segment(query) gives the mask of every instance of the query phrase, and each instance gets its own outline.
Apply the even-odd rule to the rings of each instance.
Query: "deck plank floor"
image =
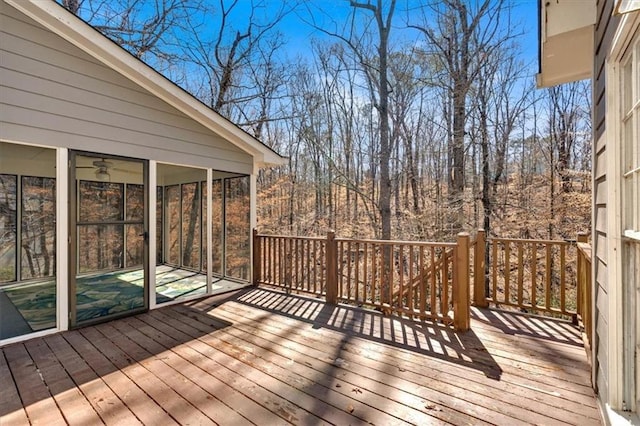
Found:
[[[352,307],[327,305],[316,299],[289,295],[261,287],[166,307],[148,313],[15,344],[0,348],[0,424],[213,424],[300,425],[397,424],[496,424],[500,425],[541,424],[600,425],[594,394],[590,388],[588,364],[579,332],[567,322],[493,310],[472,309],[472,330],[462,335],[436,323],[407,321]]]

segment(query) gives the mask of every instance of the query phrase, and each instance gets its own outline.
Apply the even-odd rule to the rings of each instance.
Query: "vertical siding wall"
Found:
[[[595,144],[593,148],[594,186],[594,227],[593,239],[595,271],[594,277],[596,284],[596,319],[597,383],[598,391],[602,398],[608,398],[609,383],[608,372],[608,329],[609,317],[608,306],[607,259],[607,189],[606,160],[607,152],[605,132],[606,100],[606,56],[609,50],[619,20],[612,16],[614,1],[599,0],[597,7],[597,20],[594,43],[595,53],[593,96],[594,113],[593,120]]]
[[[248,174],[252,172],[252,157],[179,111],[100,62],[4,3],[0,1],[0,139],[106,153]]]

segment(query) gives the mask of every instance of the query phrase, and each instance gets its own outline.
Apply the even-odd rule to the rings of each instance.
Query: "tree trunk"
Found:
[[[463,200],[464,194],[464,173],[465,151],[464,141],[466,117],[466,89],[457,84],[453,96],[453,132],[452,145],[449,150],[450,154],[449,161],[450,171],[448,184],[449,194],[449,201],[452,211],[451,227],[450,232],[454,235],[462,231],[464,220]]]
[[[197,224],[200,211],[199,207],[201,203],[200,198],[200,184],[196,184],[196,189],[193,195],[189,213],[189,224],[187,232],[187,238],[184,247],[183,257],[182,261],[183,265],[192,266],[190,260],[193,250],[193,245],[195,238],[195,229]]]

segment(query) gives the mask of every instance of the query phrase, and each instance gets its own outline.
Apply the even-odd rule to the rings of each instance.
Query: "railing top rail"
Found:
[[[497,242],[505,242],[522,243],[545,244],[567,245],[571,245],[575,243],[575,241],[559,240],[532,239],[505,238],[493,237],[487,239],[488,241]]]
[[[592,249],[590,243],[578,242],[577,245],[579,251],[590,261],[591,261],[591,257]]]
[[[321,237],[299,236],[295,236],[277,235],[257,234],[257,237],[266,238],[287,239],[305,240],[326,241],[326,237]]]
[[[415,241],[393,240],[362,239],[346,238],[334,238],[338,242],[366,243],[369,244],[392,245],[407,245],[431,247],[450,248],[456,247],[456,243],[450,242],[435,242]],[[326,237],[293,236],[281,235],[257,234],[256,236],[260,238],[264,238],[285,239],[326,241]]]
[[[433,242],[413,241],[391,240],[362,239],[336,238],[336,241],[341,242],[346,242],[365,243],[369,244],[392,245],[410,245],[414,246],[435,247],[439,247],[450,248],[456,247],[457,243],[447,242]]]

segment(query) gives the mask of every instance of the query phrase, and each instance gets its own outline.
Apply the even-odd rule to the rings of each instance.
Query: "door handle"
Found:
[[[146,231],[142,232],[144,233],[138,234],[138,236],[142,236],[144,241],[148,241],[148,232]]]

